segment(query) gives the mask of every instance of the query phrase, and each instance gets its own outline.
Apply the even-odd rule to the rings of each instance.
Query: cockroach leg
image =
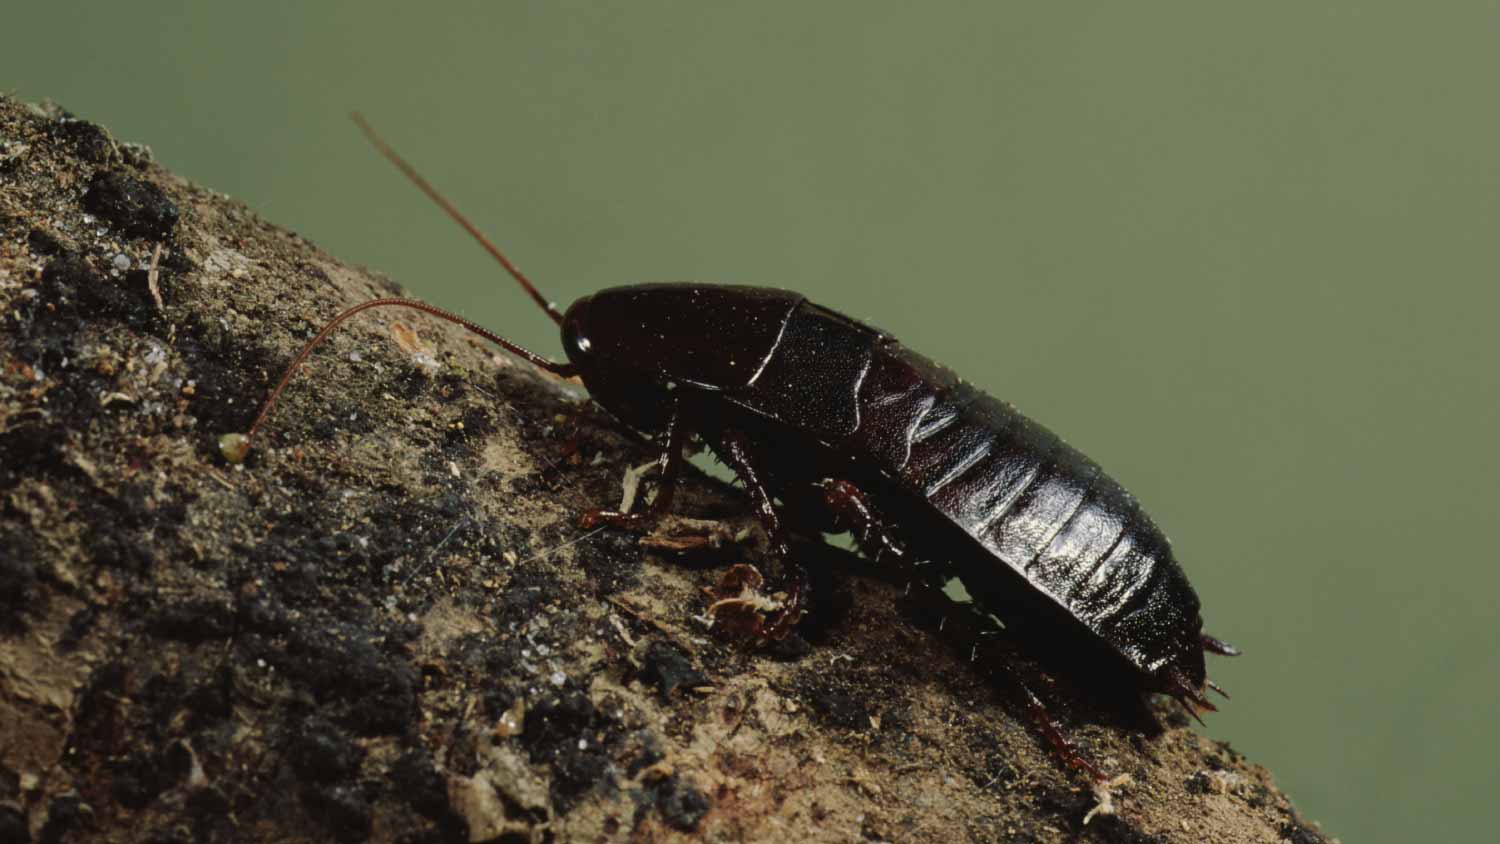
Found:
[[[1105,778],[1101,771],[1086,757],[1079,752],[1075,744],[1064,734],[1039,697],[1014,670],[1007,671],[1016,687],[1022,692],[1029,713],[1040,731],[1064,763],[1088,774],[1096,784],[1105,782]]]
[[[835,529],[852,533],[865,556],[873,562],[893,561],[899,563],[910,563],[911,559],[904,545],[896,539],[888,526],[881,518],[865,493],[852,483],[846,480],[827,478],[813,484],[813,488],[821,494],[822,504],[832,516]]]
[[[911,576],[903,603],[923,619],[923,625],[982,667],[997,685],[1007,684],[1014,690],[1049,747],[1066,766],[1084,772],[1097,784],[1105,781],[1103,773],[1082,753],[1054,719],[1042,699],[1026,680],[1013,646],[1000,637],[992,616],[973,604],[958,604],[944,593],[942,579],[915,566],[908,566]]]
[[[579,525],[586,529],[602,524],[641,532],[650,529],[668,512],[675,493],[677,480],[684,462],[683,449],[688,433],[681,421],[678,408],[674,407],[668,422],[664,449],[658,459],[660,474],[659,486],[656,497],[642,510],[631,512],[596,510],[585,511],[579,518]]]
[[[1199,711],[1217,711],[1217,707],[1207,699],[1202,689],[1194,687],[1180,671],[1171,671],[1166,677],[1170,685],[1163,690],[1165,694],[1175,699],[1189,716],[1204,725]]]
[[[761,636],[766,639],[782,639],[801,621],[804,615],[810,584],[805,568],[790,557],[790,545],[781,519],[761,474],[754,464],[752,447],[743,432],[727,430],[720,435],[721,452],[726,461],[744,484],[751,498],[757,516],[767,533],[771,554],[781,561],[787,586],[781,608],[766,621]]]
[[[788,557],[790,547],[779,514],[760,472],[754,464],[753,449],[748,439],[742,432],[731,430],[721,433],[721,455],[742,482],[751,498],[756,516],[765,528],[769,538],[771,553],[784,560]]]
[[[1188,715],[1202,726],[1206,726],[1206,724],[1197,710],[1185,697],[1177,696],[1174,699],[1184,711]]]
[[[737,524],[733,521],[691,518],[667,513],[662,517],[655,527],[640,539],[641,546],[655,550],[682,553],[713,550],[740,543],[753,543],[758,532],[752,527]]]

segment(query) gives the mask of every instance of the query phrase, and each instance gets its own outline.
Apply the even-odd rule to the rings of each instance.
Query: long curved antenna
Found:
[[[377,307],[403,307],[423,312],[458,325],[543,369],[560,377],[569,377],[576,374],[576,368],[570,364],[554,362],[535,354],[456,314],[420,301],[398,298],[383,298],[367,301],[349,308],[336,315],[310,340],[306,343],[286,369],[281,379],[269,395],[245,436],[241,446],[247,451],[255,434],[270,414],[277,400],[296,372],[314,349],[324,341],[342,322],[363,311]]]
[[[532,283],[491,241],[381,138],[359,112],[352,112],[351,118],[381,154],[396,166],[425,194],[481,244],[526,291],[535,302],[561,327],[563,314],[554,303],[545,298]]]

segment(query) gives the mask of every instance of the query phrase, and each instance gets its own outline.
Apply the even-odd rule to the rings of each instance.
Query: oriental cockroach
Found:
[[[457,324],[554,375],[580,378],[593,400],[633,431],[660,444],[658,495],[638,512],[589,511],[579,519],[584,526],[650,527],[669,511],[689,438],[696,437],[728,465],[744,485],[774,553],[786,567],[784,597],[740,617],[740,627],[764,639],[782,638],[802,619],[809,589],[806,573],[788,554],[791,527],[853,534],[866,557],[899,563],[946,558],[978,608],[1035,619],[1104,654],[1143,691],[1173,696],[1192,714],[1209,709],[1204,651],[1233,656],[1237,650],[1203,632],[1199,601],[1163,534],[1121,485],[1055,434],[876,329],[781,289],[685,283],[632,285],[601,290],[560,311],[501,252],[356,115],[355,120],[381,152],[489,251],[560,329],[567,362],[550,361],[448,311],[410,299],[382,298],[355,305],[333,317],[297,354],[244,436],[225,443],[229,459],[241,459],[295,372],[317,346],[346,319],[377,306],[415,309]],[[1065,759],[1103,781],[1099,771],[1073,751],[1042,712],[1042,728]]]

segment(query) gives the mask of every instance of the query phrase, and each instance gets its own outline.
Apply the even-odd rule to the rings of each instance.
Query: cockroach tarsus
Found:
[[[649,529],[670,511],[685,446],[695,437],[714,452],[741,480],[783,572],[779,601],[758,602],[741,591],[758,589],[741,570],[727,574],[715,608],[735,617],[734,627],[763,640],[782,638],[803,619],[810,589],[807,573],[789,553],[791,526],[824,533],[850,532],[866,558],[917,570],[920,557],[946,561],[942,571],[961,580],[981,613],[1022,621],[1020,629],[1106,655],[1143,692],[1171,695],[1191,714],[1215,709],[1204,692],[1222,690],[1206,677],[1203,652],[1234,656],[1239,651],[1202,631],[1199,602],[1162,533],[1121,486],[1056,435],[883,333],[787,290],[690,284],[647,284],[603,289],[560,311],[484,235],[355,115],[355,120],[379,151],[478,241],[561,329],[566,363],[539,356],[452,312],[412,299],[382,298],[360,303],[337,314],[296,354],[244,436],[227,435],[220,444],[230,461],[242,460],[290,380],[312,351],[347,319],[379,306],[413,309],[453,323],[559,377],[579,377],[595,402],[633,431],[659,444],[657,496],[634,512],[590,510],[579,517],[584,528]],[[1102,783],[1106,778],[1061,734],[1038,697],[1015,677],[1040,728],[1061,758]]]

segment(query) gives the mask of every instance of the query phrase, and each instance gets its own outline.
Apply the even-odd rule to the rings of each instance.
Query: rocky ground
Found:
[[[1131,775],[1111,796],[1115,814],[1086,817],[1101,798],[1080,775],[1062,768],[1006,685],[985,673],[941,608],[833,554],[814,615],[792,638],[767,649],[705,626],[705,594],[734,562],[763,563],[746,545],[684,555],[643,547],[638,536],[576,528],[578,512],[619,502],[623,472],[651,456],[563,385],[420,314],[378,311],[355,320],[314,358],[244,465],[221,456],[220,435],[243,430],[290,355],[338,308],[400,290],[389,278],[347,266],[226,198],[153,164],[149,151],[55,108],[0,101],[0,841],[465,841],[1320,842],[1261,768],[1159,709],[1160,727],[1103,703],[1064,677],[1043,685],[1065,729],[1109,775]],[[685,485],[680,510],[705,519],[739,519],[745,507],[735,490],[700,476]]]

